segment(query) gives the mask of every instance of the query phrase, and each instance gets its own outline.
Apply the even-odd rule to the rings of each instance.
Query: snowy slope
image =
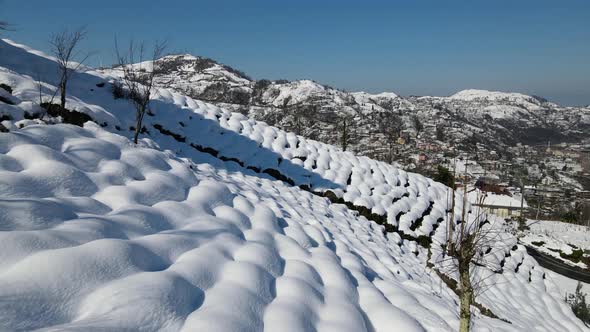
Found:
[[[342,151],[332,146],[303,138],[245,117],[161,88],[151,105],[154,116],[145,116],[144,125],[152,137],[157,137],[160,146],[170,149],[183,156],[192,157],[195,153],[206,149],[219,158],[233,160],[247,168],[260,172],[275,170],[287,177],[287,181],[299,186],[307,186],[312,190],[322,192],[329,189],[348,202],[370,209],[373,214],[386,215],[389,222],[404,231],[414,236],[430,234],[433,224],[443,217],[447,202],[447,188],[441,184],[419,175],[400,170],[391,165]],[[95,85],[109,81],[108,77],[95,76],[90,72],[73,77],[73,94],[85,97],[72,99],[68,104],[71,109],[91,115],[96,122],[111,130],[127,135],[131,135],[130,127],[134,125],[134,115],[127,100],[113,100],[108,85],[100,88]],[[37,100],[35,82],[20,79],[13,71],[5,74],[7,83],[15,88],[14,97]],[[45,58],[33,57],[27,60],[28,55],[20,48],[7,48],[5,52],[14,52],[10,58],[22,59],[22,64],[11,64],[12,68],[26,72],[28,67],[52,66]],[[414,231],[410,229],[416,215],[421,216],[431,203],[433,207],[427,222]],[[401,213],[410,213],[411,218],[398,224],[396,217]],[[23,101],[23,107],[34,109],[34,102]],[[11,110],[13,119],[19,119],[17,113]],[[174,138],[161,132],[170,132],[178,137]],[[412,206],[417,200],[420,204]],[[235,143],[240,136],[239,144]],[[47,76],[51,75],[48,69]]]
[[[538,103],[539,101],[530,96],[519,93],[509,92],[503,92],[483,90],[473,89],[468,89],[457,92],[448,98],[452,99],[456,99],[469,101],[470,100],[484,99],[493,100],[501,100],[524,101],[534,102]]]
[[[12,118],[1,123],[13,131],[0,134],[0,225],[3,249],[0,255],[0,286],[0,312],[0,329],[23,330],[46,327],[51,329],[176,330],[255,331],[259,330],[374,331],[456,331],[458,324],[457,297],[425,263],[442,264],[436,246],[444,240],[448,188],[431,180],[364,157],[359,157],[161,88],[151,104],[153,116],[146,117],[146,137],[137,148],[125,138],[132,134],[133,112],[127,99],[114,100],[108,87],[110,78],[91,71],[73,76],[67,107],[90,115],[100,126],[88,122],[84,129],[68,125],[31,125],[54,120],[40,114],[36,74],[44,77],[43,95],[50,96],[56,70],[52,61],[19,45],[1,42],[0,81],[13,87],[12,106],[0,102],[0,114]],[[556,330],[585,331],[561,298],[551,294],[552,282],[508,233],[490,247],[489,258],[504,269],[497,273],[481,268],[476,273],[488,275],[490,288],[479,301],[509,323],[483,316],[476,309],[474,329],[484,331]],[[327,189],[348,203],[384,217],[398,231],[386,233],[383,226],[321,196]],[[410,239],[402,240],[400,233],[410,237],[426,236],[433,239],[431,253]],[[25,120],[25,112],[39,114],[40,120]],[[490,217],[489,227],[502,227],[501,223]]]
[[[401,331],[453,330],[457,327],[456,299],[432,272],[425,269],[422,260],[383,235],[377,226],[339,205],[279,182],[212,166],[205,154],[194,163],[148,147],[156,144],[145,140],[142,148],[136,148],[125,138],[104,131],[94,124],[83,130],[72,126],[30,126],[18,132],[1,135],[2,169],[0,175],[2,191],[2,285],[11,285],[0,289],[0,321],[4,329],[30,329],[50,326],[54,329],[73,329],[106,328],[110,329],[250,331],[265,330],[299,331],[313,329],[320,331],[389,331],[393,325]],[[527,299],[537,298],[548,303],[536,305],[530,315],[497,311],[517,326],[479,316],[475,325],[499,331],[519,330],[542,313],[545,331],[579,329],[565,306],[543,294],[543,280],[538,278],[533,292],[518,277],[505,280],[491,296],[498,302],[498,293],[516,289],[523,297],[502,295],[499,307],[526,306]]]
[[[168,55],[157,60],[157,64],[160,70],[166,74],[158,76],[154,84],[158,86],[165,86],[173,89],[177,91],[184,91],[191,95],[198,95],[201,99],[218,101],[227,103],[240,104],[247,103],[252,92],[253,84],[249,78],[244,74],[227,66],[220,64],[209,58],[193,56],[189,54],[180,54],[178,55]],[[135,65],[145,68],[151,68],[151,61]],[[101,72],[117,73],[120,69],[115,68],[114,70],[108,69],[101,70]]]
[[[377,104],[376,100],[383,99],[392,99],[399,98],[397,97],[399,96],[392,92],[384,92],[376,94],[373,94],[365,92],[353,92],[352,94],[357,102],[360,103],[370,103]]]
[[[578,266],[584,268],[590,268],[590,267],[582,261],[576,262],[560,256],[562,254],[567,255],[571,255],[574,250],[581,250],[585,252],[586,261],[588,261],[590,250],[590,227],[566,223],[558,221],[542,220],[531,220],[526,223],[529,229],[524,231],[520,239],[521,242],[533,247],[546,254],[561,260],[567,264]]]
[[[387,240],[367,222],[360,222],[342,206],[329,206],[325,200],[264,179],[215,169],[207,163],[197,165],[178,159],[169,153],[147,148],[136,148],[126,139],[92,126],[85,130],[70,126],[33,126],[12,134],[2,134],[2,238],[4,245],[1,274],[2,285],[0,310],[3,329],[29,329],[51,326],[55,329],[82,329],[95,328],[163,330],[258,330],[262,328],[300,331],[307,328],[359,331],[366,329],[368,314],[374,326],[396,324],[406,330],[420,330],[419,322],[393,304],[367,279],[364,260],[371,261],[372,268],[391,278],[412,285],[409,276],[420,271],[407,271],[392,258],[402,250],[394,245],[387,253]],[[366,243],[382,244],[371,249]],[[441,308],[450,304],[440,301]]]
[[[225,109],[235,111],[286,130],[330,144],[342,146],[340,124],[347,119],[352,119],[349,130],[354,136],[346,146],[348,150],[379,160],[390,160],[389,150],[385,148],[390,141],[383,132],[384,118],[396,116],[406,140],[419,138],[428,141],[441,140],[454,145],[464,152],[473,152],[476,147],[483,153],[492,151],[504,153],[508,147],[520,142],[524,144],[543,144],[550,138],[553,143],[579,141],[590,136],[590,114],[586,108],[562,107],[538,97],[515,93],[480,90],[463,90],[450,97],[403,97],[390,92],[371,94],[363,92],[347,92],[308,80],[285,81],[253,80],[239,71],[206,58],[184,54],[166,56],[157,61],[165,75],[155,80],[155,85],[201,100],[210,102]],[[411,169],[413,162],[404,158],[411,153],[406,151],[395,158]],[[100,73],[117,75],[117,69],[102,68]],[[442,138],[437,134],[437,130],[445,133]]]

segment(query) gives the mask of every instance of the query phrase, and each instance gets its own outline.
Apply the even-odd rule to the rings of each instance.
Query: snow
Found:
[[[392,92],[382,92],[377,94],[373,94],[361,91],[362,92],[353,92],[352,94],[359,103],[367,103],[371,101],[371,100],[380,99],[394,99],[399,97],[398,95]]]
[[[561,260],[568,264],[578,266],[584,268],[588,268],[588,266],[582,262],[575,263],[570,260],[566,259],[560,257],[560,251],[567,255],[572,254],[574,249],[580,249],[585,251],[590,250],[590,228],[587,226],[571,224],[558,221],[542,220],[528,220],[527,223],[529,230],[525,231],[523,235],[520,239],[521,242],[529,245],[546,254]]]
[[[530,229],[530,234],[542,234],[552,238],[561,240],[579,247],[583,249],[590,249],[590,228],[586,226],[566,223],[558,221],[544,220],[532,220],[527,223]]]
[[[136,148],[125,139],[88,124],[85,130],[67,125],[30,126],[15,133],[2,134],[1,154],[11,161],[1,172],[2,193],[2,238],[4,245],[1,274],[2,284],[12,286],[0,288],[0,297],[12,301],[0,304],[2,329],[33,329],[51,325],[54,329],[133,328],[172,330],[253,330],[282,328],[286,321],[293,332],[305,327],[357,331],[367,329],[365,314],[376,319],[372,326],[384,328],[394,323],[410,331],[422,331],[422,325],[403,310],[372,294],[382,294],[367,279],[365,268],[380,269],[383,277],[392,278],[397,267],[392,257],[375,251],[387,249],[388,240],[367,221],[359,220],[341,206],[329,205],[326,200],[266,179],[214,170],[207,164],[196,164],[173,157],[171,153],[147,148]],[[14,194],[31,188],[32,178],[48,185],[47,190],[32,193]],[[77,169],[77,173],[60,174],[60,169]],[[372,264],[365,266],[361,257],[372,260]],[[363,244],[358,237],[365,237],[370,242]],[[368,243],[381,244],[372,250]]]
[[[115,78],[93,71],[73,75],[67,107],[91,115],[99,125],[88,121],[83,128],[62,124],[48,125],[39,120],[23,120],[25,110],[40,112],[35,72],[43,77],[42,98],[51,95],[56,77],[53,61],[37,52],[6,41],[0,43],[0,82],[13,86],[14,107],[0,103],[0,113],[13,117],[6,122],[11,131],[0,135],[0,270],[0,330],[93,330],[330,331],[389,331],[394,326],[403,331],[452,331],[458,328],[458,298],[426,264],[429,260],[446,271],[439,246],[433,245],[431,259],[426,249],[396,233],[384,233],[382,227],[346,207],[297,187],[305,184],[318,193],[329,190],[345,200],[387,217],[388,221],[409,236],[431,236],[437,245],[445,242],[448,188],[430,179],[293,134],[166,89],[159,89],[150,105],[155,116],[145,116],[146,133],[137,146],[129,141],[134,114],[128,100],[114,100],[107,84]],[[543,270],[524,250],[509,233],[502,233],[490,246],[489,260],[497,266],[503,262],[503,273],[494,273],[485,268],[475,268],[476,274],[489,274],[489,289],[479,301],[509,323],[486,317],[474,309],[474,331],[555,330],[586,331],[561,298],[546,291],[550,286],[541,276]],[[272,168],[293,181],[293,186],[263,172]],[[502,221],[490,216],[491,222],[485,226],[493,231],[503,227]],[[183,137],[180,141],[158,130],[156,125]],[[216,156],[194,149],[190,144],[217,151]],[[460,197],[455,212],[462,210]]]
[[[545,270],[547,279],[551,280],[554,284],[552,288],[548,288],[549,292],[553,293],[555,297],[560,297],[565,298],[566,295],[570,294],[574,294],[579,281],[568,278],[562,275],[549,270]],[[590,294],[590,284],[585,283],[581,282],[582,286],[581,290],[583,293]]]
[[[492,105],[479,109],[475,109],[476,112],[482,115],[486,114],[495,119],[510,119],[520,114],[521,118],[525,118],[539,116],[534,113],[543,110],[541,101],[534,97],[520,93],[491,91],[485,90],[469,89],[458,92],[451,96],[444,98],[448,100],[471,102],[479,102],[488,101],[504,103],[506,104]]]
[[[493,119],[510,119],[515,117],[520,114],[524,113],[526,112],[522,108],[508,105],[491,105],[481,109],[481,113],[490,115]]]
[[[458,159],[449,160],[448,165],[448,169],[452,170],[458,175],[467,175],[476,177],[485,174],[485,169],[474,160],[467,160],[462,158]]]
[[[468,199],[470,203],[475,204],[479,204],[492,207],[521,207],[521,194],[516,193],[511,196],[506,194],[498,194],[491,192],[483,192],[478,189],[474,188],[470,188],[468,191]],[[522,208],[529,208],[525,199],[522,203]]]
[[[468,89],[457,92],[448,98],[453,99],[458,99],[468,101],[480,99],[501,100],[499,99],[516,100],[527,100],[532,99],[532,97],[524,94],[516,93],[501,92],[475,89]]]
[[[302,81],[297,81],[285,83],[278,86],[279,92],[278,96],[272,101],[275,106],[289,105],[293,105],[314,95],[323,93],[326,90],[323,86],[317,83],[310,80],[300,80]],[[267,92],[267,94],[272,93],[276,93],[273,91]],[[266,96],[263,98],[271,98]]]

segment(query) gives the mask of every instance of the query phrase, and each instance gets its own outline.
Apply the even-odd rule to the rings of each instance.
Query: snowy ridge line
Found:
[[[442,148],[452,141],[461,146],[461,150],[470,151],[478,145],[488,152],[507,149],[519,142],[531,145],[543,144],[543,137],[552,136],[552,140],[564,141],[590,135],[583,124],[590,124],[590,118],[583,108],[563,107],[536,96],[480,90],[464,90],[450,97],[440,97],[398,96],[390,93],[370,94],[359,92],[346,92],[308,80],[284,81],[237,79],[231,70],[217,69],[213,62],[193,57],[179,55],[163,58],[157,61],[163,70],[162,77],[154,82],[157,87],[169,89],[202,101],[209,101],[219,107],[239,112],[257,120],[261,120],[287,131],[294,131],[305,137],[313,137],[319,141],[337,146],[345,143],[347,149],[379,160],[388,160],[386,129],[382,124],[397,119],[405,132],[412,137],[420,133],[434,138],[438,128],[447,134],[442,141],[434,143]],[[353,129],[347,143],[342,140],[339,123],[347,119]],[[100,73],[119,75],[117,68],[101,68]],[[409,169],[418,165],[409,159],[404,162]],[[408,156],[416,157],[411,149],[406,149]],[[439,119],[434,123],[433,118]]]

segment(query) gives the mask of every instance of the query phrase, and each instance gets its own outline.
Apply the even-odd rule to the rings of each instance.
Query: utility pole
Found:
[[[540,196],[538,196],[538,204],[537,211],[535,219],[536,220],[540,220],[538,219],[539,217],[539,216],[541,201],[542,197]]]
[[[520,213],[520,217],[524,219],[524,186],[524,182],[521,177],[520,181],[521,189],[521,198]]]
[[[455,200],[456,194],[455,196],[456,180],[456,152],[453,146],[453,170],[452,187],[451,208],[448,214],[450,214],[447,225],[447,246],[449,246],[449,243],[452,243],[455,225]],[[450,253],[454,249],[446,247]]]

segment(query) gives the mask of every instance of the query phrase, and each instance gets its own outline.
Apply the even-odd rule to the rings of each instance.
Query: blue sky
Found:
[[[139,40],[168,39],[171,51],[191,53],[210,57],[241,70],[254,78],[285,79],[307,78],[351,91],[362,90],[372,92],[391,91],[404,95],[448,95],[462,89],[475,88],[536,94],[567,105],[590,104],[590,0],[547,1],[543,0],[433,1],[318,1],[191,1],[169,0],[164,1],[112,0],[85,1],[79,0],[0,0],[0,19],[11,22],[15,29],[7,37],[46,51],[50,34],[64,28],[86,25],[89,32],[84,48],[97,52],[90,62],[94,65],[113,63],[114,35],[123,40],[130,38]]]

